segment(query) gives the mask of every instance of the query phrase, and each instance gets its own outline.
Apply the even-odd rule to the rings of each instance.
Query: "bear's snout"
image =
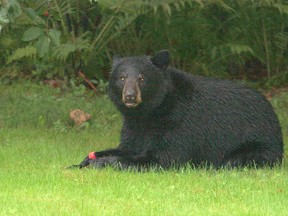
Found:
[[[122,100],[126,107],[130,108],[138,106],[142,101],[141,96],[141,92],[138,83],[132,82],[127,81],[124,86],[122,94]]]
[[[136,95],[134,94],[127,94],[125,97],[126,102],[135,103],[136,101]]]

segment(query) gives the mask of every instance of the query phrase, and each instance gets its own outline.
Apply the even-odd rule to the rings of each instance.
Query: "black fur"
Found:
[[[243,85],[228,81],[192,76],[174,68],[168,67],[169,59],[169,51],[162,51],[151,58],[147,56],[122,58],[114,60],[109,85],[109,95],[123,116],[123,126],[121,132],[121,138],[119,146],[115,149],[95,153],[98,159],[94,160],[87,158],[80,164],[80,168],[92,164],[97,168],[110,164],[122,167],[147,167],[154,165],[166,168],[173,166],[177,167],[188,163],[197,166],[205,164],[215,167],[233,167],[254,166],[258,167],[266,165],[271,166],[281,163],[283,155],[283,144],[281,130],[276,116],[269,102],[258,92]],[[144,77],[139,86],[142,102],[133,107],[127,107],[122,100],[123,86],[128,82],[140,82],[138,76]],[[124,81],[119,77],[126,76]]]

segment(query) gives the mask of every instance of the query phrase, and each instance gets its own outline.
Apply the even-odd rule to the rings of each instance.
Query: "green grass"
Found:
[[[119,115],[106,97],[94,96],[86,97],[70,92],[63,93],[58,90],[30,84],[22,85],[0,86],[0,215],[127,215],[268,215],[287,215],[288,209],[288,181],[287,162],[282,168],[256,170],[252,169],[236,170],[218,170],[188,169],[188,170],[140,173],[124,171],[117,171],[110,168],[99,170],[66,170],[66,166],[81,161],[89,151],[103,149],[116,146],[118,142],[121,119]],[[86,129],[74,129],[69,119],[69,110],[75,108],[80,108],[92,114],[93,118]],[[287,135],[288,128],[287,120],[288,94],[283,94],[272,101],[280,119],[285,137],[286,147],[288,143]]]

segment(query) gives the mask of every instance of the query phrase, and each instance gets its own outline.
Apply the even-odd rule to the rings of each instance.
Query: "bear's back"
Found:
[[[270,103],[258,92],[244,85],[230,81],[193,76],[172,68],[168,69],[173,84],[172,99],[169,103],[176,103],[171,114],[174,119],[174,123],[177,127],[173,133],[173,137],[168,135],[167,140],[180,140],[180,145],[187,148],[188,155],[197,152],[194,158],[194,163],[199,155],[199,163],[207,156],[207,160],[216,161],[220,154],[226,154],[225,152],[232,152],[237,147],[242,146],[246,143],[253,143],[256,145],[263,145],[263,148],[271,148],[278,152],[283,151],[283,145],[281,129],[277,118]]]
[[[274,121],[278,122],[277,118],[270,103],[265,98],[261,93],[242,84],[227,80],[222,80],[218,79],[193,76],[175,69],[170,69],[173,85],[173,89],[176,105],[178,99],[180,104],[187,106],[187,111],[192,112],[197,112],[196,115],[208,114],[215,115],[224,115],[234,117],[248,118],[254,122],[258,117],[262,121],[271,121],[270,124]]]

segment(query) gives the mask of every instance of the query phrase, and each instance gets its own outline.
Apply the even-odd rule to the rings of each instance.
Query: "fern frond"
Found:
[[[210,52],[211,54],[211,58],[215,61],[226,59],[232,56],[236,56],[240,57],[242,53],[243,54],[249,54],[252,56],[256,56],[255,52],[254,51],[250,46],[242,44],[230,43],[226,44],[225,44],[215,47],[213,47]]]
[[[286,14],[287,16],[288,12],[288,5],[287,4],[279,3],[275,3],[273,6],[278,9],[278,11],[282,14]]]
[[[23,58],[34,58],[36,56],[37,52],[36,48],[32,46],[28,46],[30,45],[27,46],[23,48],[19,48],[15,50],[13,54],[8,57],[7,60],[6,64],[10,64],[11,62],[21,60]]]
[[[254,53],[253,49],[249,46],[241,44],[228,44],[225,46],[229,49],[230,49],[231,54],[236,54],[238,55],[242,53],[249,53],[253,55],[254,55]]]
[[[68,43],[64,43],[66,44],[61,44],[54,50],[53,55],[55,59],[60,61],[61,62],[65,62],[69,55],[71,53],[75,52],[76,48],[74,44]]]
[[[76,9],[76,7],[73,7],[71,3],[70,5],[70,1],[61,1],[59,5],[59,9],[58,7],[59,11],[60,9],[59,14],[65,15],[67,14],[71,14],[75,13]]]
[[[61,44],[57,47],[55,49],[53,53],[53,57],[55,57],[55,59],[61,61],[61,62],[65,62],[70,54],[78,51],[82,51],[84,52],[90,50],[91,46],[90,41],[91,40],[87,39],[87,34],[89,33],[85,33],[78,37],[77,37],[75,41],[66,43],[65,44]]]
[[[91,43],[90,39],[87,38],[88,32],[87,32],[85,33],[84,33],[78,37],[76,39],[74,43],[75,47],[76,50],[79,51],[86,51],[90,49],[91,47]]]
[[[282,50],[287,49],[288,49],[287,47],[288,43],[288,33],[286,32],[279,32],[281,33],[277,33],[275,36],[275,40],[274,42],[277,47]]]

